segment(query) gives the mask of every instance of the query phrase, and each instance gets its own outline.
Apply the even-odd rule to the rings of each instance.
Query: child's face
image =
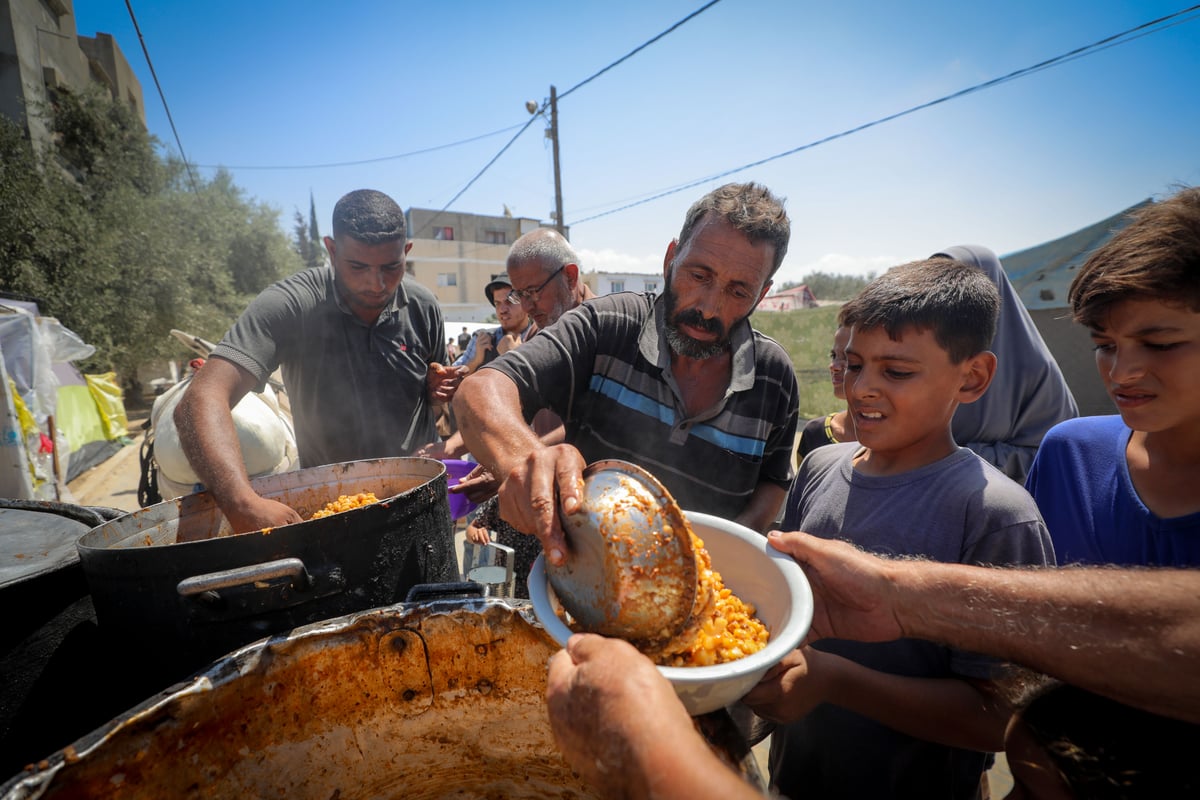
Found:
[[[1126,424],[1134,430],[1150,433],[1200,426],[1200,405],[1195,401],[1200,394],[1200,313],[1154,300],[1126,300],[1113,305],[1102,326],[1091,331],[1097,366],[1108,392]]]
[[[950,429],[950,422],[959,403],[972,400],[983,392],[964,392],[964,386],[972,384],[973,364],[980,356],[955,366],[929,330],[904,329],[899,341],[893,341],[882,327],[864,331],[854,327],[847,348],[847,369],[844,385],[848,407],[858,441],[870,451],[859,465],[872,464],[869,470],[878,474],[903,472],[931,463],[950,454],[956,447]],[[989,371],[983,381],[984,390],[990,377]]]
[[[839,399],[845,399],[844,382],[846,363],[846,356],[845,349],[850,336],[850,328],[841,325],[835,332],[832,348],[830,352],[830,362],[829,367],[834,395]]]

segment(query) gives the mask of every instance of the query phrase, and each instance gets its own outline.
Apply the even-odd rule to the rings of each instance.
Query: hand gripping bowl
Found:
[[[768,670],[804,640],[812,621],[813,603],[811,588],[800,566],[789,556],[770,547],[766,538],[736,523],[707,514],[684,511],[685,515],[710,554],[713,569],[720,574],[725,585],[743,600],[754,605],[758,615],[770,632],[769,643],[763,650],[732,662],[704,667],[657,667],[672,685],[688,712],[694,716],[718,710],[739,700],[754,687]],[[558,603],[546,579],[543,556],[539,555],[532,567],[528,584],[535,615],[550,636],[563,646],[573,632],[555,612]]]

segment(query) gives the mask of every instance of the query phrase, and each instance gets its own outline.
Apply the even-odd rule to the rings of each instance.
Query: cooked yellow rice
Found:
[[[319,519],[354,509],[377,502],[378,498],[371,492],[365,492],[352,495],[341,495],[335,500],[329,502],[322,508],[314,512],[308,519]]]

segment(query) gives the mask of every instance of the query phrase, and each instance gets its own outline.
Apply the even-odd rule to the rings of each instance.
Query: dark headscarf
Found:
[[[994,252],[982,246],[966,245],[945,248],[932,257],[945,256],[979,268],[989,276],[1000,292],[1001,306],[997,329],[990,348],[998,360],[996,375],[984,396],[973,403],[960,405],[953,419],[952,430],[956,442],[974,451],[1018,482],[1022,482],[1043,437],[1052,426],[1064,420],[1078,416],[1078,408],[1057,364]]]

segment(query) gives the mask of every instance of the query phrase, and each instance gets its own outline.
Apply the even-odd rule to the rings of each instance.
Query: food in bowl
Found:
[[[770,632],[756,614],[754,605],[746,603],[725,586],[720,574],[712,568],[711,558],[703,542],[688,525],[688,533],[692,539],[698,574],[697,599],[692,616],[681,633],[662,645],[634,643],[658,665],[676,667],[710,666],[739,659],[763,649],[769,640]]]
[[[685,515],[718,568],[727,587],[738,596],[755,607],[758,617],[771,632],[770,640],[761,650],[734,661],[708,666],[679,667],[657,666],[690,714],[697,715],[717,710],[738,701],[757,684],[770,668],[803,642],[812,621],[813,601],[811,589],[802,569],[791,557],[768,546],[766,537],[728,520],[697,512],[684,511]],[[530,595],[535,615],[550,636],[563,647],[573,632],[555,613],[556,599],[546,577],[543,555],[535,561],[529,580]]]
[[[363,492],[352,495],[341,495],[335,500],[328,502],[324,507],[313,512],[309,519],[315,520],[358,508],[378,502],[378,499],[373,492]]]

